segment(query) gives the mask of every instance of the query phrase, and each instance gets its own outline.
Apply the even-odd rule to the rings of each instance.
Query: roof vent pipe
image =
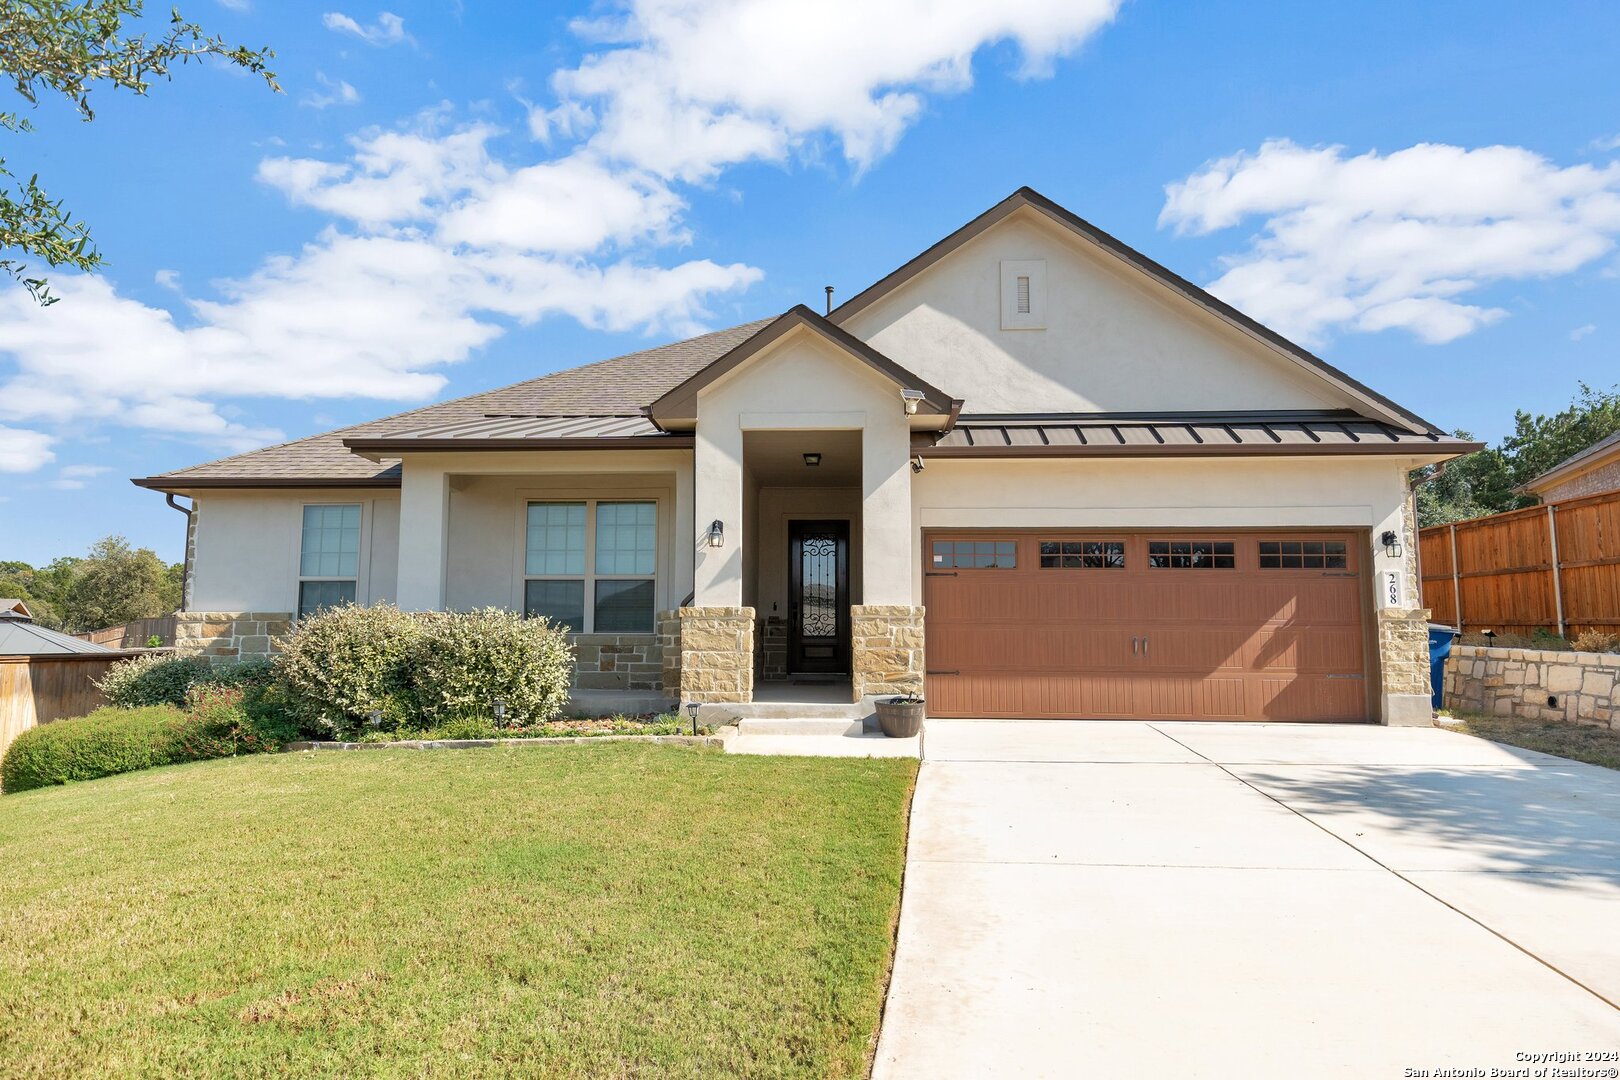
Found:
[[[834,286],[830,285],[823,286],[826,297],[826,314],[830,315],[832,308],[832,302],[834,291]]]

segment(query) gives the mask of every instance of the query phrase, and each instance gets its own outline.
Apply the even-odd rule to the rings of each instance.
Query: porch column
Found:
[[[735,422],[729,425],[700,426],[696,435],[694,454],[694,521],[686,542],[694,544],[694,607],[736,607],[742,606],[743,545],[752,539],[743,519],[743,431]],[[724,539],[721,547],[711,546],[707,538],[712,522],[721,521]]]
[[[910,447],[909,427],[897,407],[892,415],[868,415],[862,443],[862,602],[851,609],[851,660],[853,697],[858,701],[865,696],[921,694],[923,687],[923,608],[912,603],[912,527]]]
[[[408,464],[402,470],[398,558],[397,603],[401,609],[409,611],[443,610],[445,606],[445,578],[449,505],[449,476],[443,468],[427,468]]]

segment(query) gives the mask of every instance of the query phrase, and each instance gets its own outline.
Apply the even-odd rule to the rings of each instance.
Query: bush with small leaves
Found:
[[[1620,653],[1620,634],[1610,633],[1594,630],[1588,630],[1575,637],[1571,644],[1576,651],[1598,653]]]
[[[166,653],[149,653],[114,664],[96,684],[112,707],[137,708],[160,705],[182,706],[191,685],[210,678],[211,670],[208,662],[199,657]]]
[[[540,723],[557,717],[566,704],[573,665],[573,653],[563,630],[541,619],[528,619],[519,613],[497,608],[487,608],[468,612],[435,614],[424,619],[411,668],[412,689],[425,728],[465,718],[493,716],[495,702],[504,702],[504,716],[496,722],[496,727]]]
[[[296,632],[282,642],[282,652],[274,661],[275,681],[287,709],[306,733],[325,738],[351,739],[367,728],[368,714],[377,709],[388,715],[414,718],[417,711],[412,695],[411,667],[424,631],[424,620],[385,603],[368,607],[347,605],[330,608],[301,620]]]

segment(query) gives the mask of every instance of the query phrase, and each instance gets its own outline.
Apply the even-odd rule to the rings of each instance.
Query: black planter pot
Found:
[[[881,730],[885,736],[893,738],[910,738],[918,735],[926,714],[926,703],[920,699],[888,698],[876,700],[875,706]]]

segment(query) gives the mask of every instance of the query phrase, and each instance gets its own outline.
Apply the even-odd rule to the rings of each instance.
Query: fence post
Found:
[[[1566,629],[1561,582],[1561,571],[1556,522],[1556,506],[1548,502],[1547,508],[1551,558],[1551,567],[1558,633],[1560,637],[1566,637]]]
[[[1462,601],[1460,589],[1460,577],[1456,537],[1456,524],[1452,522],[1449,526],[1454,606],[1454,612],[1459,634],[1463,632],[1464,625]]]

